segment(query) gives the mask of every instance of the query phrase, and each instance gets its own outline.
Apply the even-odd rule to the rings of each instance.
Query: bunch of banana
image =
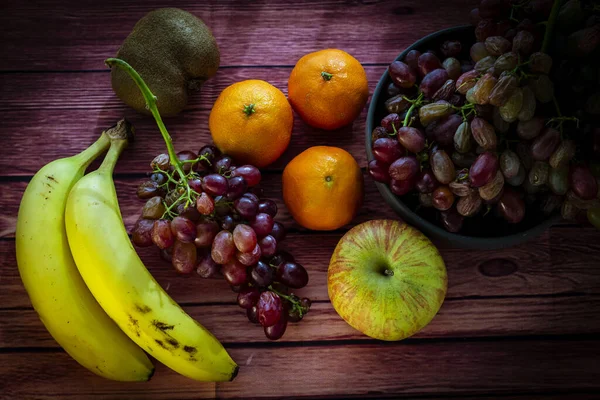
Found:
[[[69,258],[72,271],[67,278],[78,283],[78,295],[84,289],[95,308],[93,312],[101,314],[91,316],[90,305],[72,297],[65,298],[66,277],[61,276],[62,288],[57,289],[50,282],[38,283],[36,276],[47,270],[48,260],[54,259],[55,254],[39,254],[39,243],[33,243],[33,228],[26,233],[27,226],[32,224],[45,238],[49,235],[39,226],[40,207],[23,209],[23,222],[19,213],[19,225],[24,231],[16,231],[23,236],[18,240],[19,266],[24,281],[35,307],[48,328],[51,324],[46,321],[53,320],[57,327],[50,331],[60,344],[78,361],[89,369],[111,379],[126,380],[146,380],[154,372],[151,364],[141,349],[133,344],[130,339],[158,360],[182,375],[201,381],[229,381],[237,375],[238,367],[220,343],[211,333],[185,313],[156,282],[140,260],[131,243],[121,217],[112,175],[114,167],[122,150],[126,147],[126,122],[121,121],[117,127],[121,135],[110,139],[110,148],[99,169],[81,178],[87,164],[80,159],[92,158],[108,146],[104,141],[79,159],[81,172],[66,188],[62,204],[57,213],[47,219],[58,221],[63,237],[69,239],[61,242],[61,251],[65,253],[57,264],[64,270],[64,259]],[[23,202],[34,203],[33,196],[48,196],[48,172],[42,168],[37,191],[25,196]],[[24,262],[28,254],[37,252],[37,266]],[[83,327],[83,318],[95,319],[93,327]],[[64,308],[58,312],[51,303],[58,298]],[[81,319],[77,329],[71,323],[76,317]],[[114,337],[108,337],[107,326]],[[54,332],[67,332],[62,337]],[[111,365],[110,374],[100,372],[108,370]],[[104,329],[99,338],[100,325]]]

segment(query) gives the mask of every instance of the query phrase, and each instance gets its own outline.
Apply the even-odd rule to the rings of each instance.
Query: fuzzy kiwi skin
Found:
[[[123,43],[116,56],[126,61],[140,74],[151,90],[157,97],[157,104],[160,114],[165,117],[177,115],[187,104],[190,91],[198,90],[207,79],[215,75],[220,63],[220,54],[219,49],[210,29],[197,17],[183,10],[175,8],[164,8],[152,11],[137,22],[133,30]],[[111,72],[112,87],[118,97],[131,107],[141,113],[151,114],[146,108],[144,99],[136,85],[126,72],[118,68],[113,68]]]

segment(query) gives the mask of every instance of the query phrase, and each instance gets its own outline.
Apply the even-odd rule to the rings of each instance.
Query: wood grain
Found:
[[[583,293],[588,294],[600,294],[600,260],[600,251],[596,250],[597,244],[586,245],[586,243],[598,243],[598,232],[591,228],[580,228],[558,227],[550,230],[538,240],[506,250],[476,250],[442,249],[441,253],[447,265],[449,282],[447,298],[468,298],[498,296],[527,296]],[[140,256],[152,274],[177,302],[184,304],[218,303],[233,303],[236,295],[229,290],[224,280],[204,280],[195,275],[187,276],[178,275],[169,265],[158,257],[155,248],[139,249]],[[291,234],[286,240],[283,247],[295,255],[297,261],[306,266],[311,279],[308,286],[296,292],[315,300],[328,300],[326,274],[331,255],[342,233],[327,234]],[[19,277],[14,252],[14,241],[4,239],[0,244],[0,308],[29,307],[29,302]],[[499,260],[512,266],[516,265],[517,269],[507,275],[486,275],[481,272],[481,266]],[[562,243],[561,252],[570,260],[566,263],[551,262],[549,240]],[[581,252],[582,246],[589,246],[589,252]]]
[[[600,390],[600,371],[596,366],[600,351],[597,341],[579,338],[558,340],[517,340],[462,342],[404,342],[389,344],[363,344],[351,346],[326,345],[313,347],[305,346],[281,347],[275,344],[259,348],[247,347],[229,349],[232,356],[241,365],[240,375],[232,382],[217,384],[216,398],[280,398],[284,396],[303,397],[344,397],[355,396],[377,398],[388,396],[435,395],[441,393],[448,395],[508,394],[550,392],[558,389],[568,392]],[[77,366],[65,353],[28,353],[0,354],[0,376],[5,387],[0,394],[0,399],[25,398],[35,400],[41,399],[95,397],[105,399],[120,399],[125,398],[189,399],[202,398],[211,394],[211,386],[186,379],[159,365],[153,379],[147,384],[110,383]]]
[[[595,334],[600,333],[600,321],[596,318],[600,311],[600,296],[556,297],[484,299],[472,300],[447,300],[431,323],[412,338],[418,339],[495,337],[510,336]],[[184,306],[185,311],[205,326],[223,343],[241,343],[246,344],[267,342],[262,328],[247,321],[244,310],[235,305]],[[297,342],[355,340],[369,340],[368,337],[353,329],[340,318],[329,302],[312,304],[310,313],[299,323],[289,324],[285,334],[278,342]],[[55,348],[59,347],[44,327],[33,309],[18,310],[0,310],[0,348]]]
[[[114,95],[110,85],[110,75],[105,72],[94,73],[54,74],[32,74],[0,74],[0,91],[5,91],[6,95],[0,102],[0,109],[5,117],[0,133],[0,147],[14,149],[0,158],[0,171],[3,176],[32,175],[42,166],[55,159],[78,153],[96,140],[100,133],[124,117],[131,121],[136,129],[136,138],[121,158],[116,168],[116,173],[147,172],[149,163],[157,154],[166,152],[166,148],[153,118],[139,114],[126,106]],[[235,82],[246,79],[264,79],[287,93],[287,83],[291,68],[234,68],[220,70],[214,78],[208,81],[200,94],[194,96],[189,107],[180,115],[165,120],[166,126],[173,138],[175,149],[197,151],[204,145],[212,142],[208,125],[208,119],[212,105],[224,88]],[[309,127],[295,114],[292,139],[288,148],[281,158],[266,169],[280,170],[295,156],[310,146],[325,145],[341,147],[350,152],[362,167],[366,166],[366,154],[364,145],[367,104],[362,113],[352,125],[329,132]],[[386,66],[366,67],[372,93]],[[48,94],[40,97],[40,87]],[[40,143],[44,143],[44,149],[40,152]]]
[[[201,2],[187,0],[171,2],[167,6],[182,8],[205,20],[215,36],[221,52],[221,65],[292,65],[306,53],[325,48],[338,48],[348,51],[363,63],[388,63],[406,47],[425,35],[444,28],[468,23],[468,12],[473,6],[473,1],[441,2],[434,6],[415,0],[399,3],[395,1],[299,1],[292,4],[283,0],[264,2],[211,1]],[[0,62],[0,70],[71,70],[102,69],[104,59],[113,56],[136,22],[152,9],[165,6],[164,2],[156,0],[124,3],[114,0],[108,0],[101,3],[86,0],[71,4],[56,0],[33,5],[15,0],[4,1],[0,15],[0,35],[4,40]]]

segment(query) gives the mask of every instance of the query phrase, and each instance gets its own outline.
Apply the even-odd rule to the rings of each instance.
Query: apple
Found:
[[[444,300],[447,289],[447,276],[445,264],[436,247],[419,231],[403,222],[391,220],[372,220],[354,227],[342,237],[335,249],[330,262],[327,279],[329,297],[336,312],[352,327],[373,338],[388,341],[400,340],[415,334],[429,323],[439,310]]]

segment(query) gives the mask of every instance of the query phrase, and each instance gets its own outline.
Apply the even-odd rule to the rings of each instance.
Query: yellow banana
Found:
[[[144,352],[128,338],[100,307],[81,278],[70,252],[64,222],[64,215],[68,194],[73,186],[83,175],[89,163],[109,147],[110,137],[122,129],[120,125],[107,131],[92,145],[78,155],[53,161],[38,171],[25,190],[19,209],[16,231],[16,253],[19,272],[34,308],[47,329],[56,341],[80,364],[96,374],[112,380],[127,381],[146,381],[153,375],[154,367]]]
[[[132,340],[158,360],[182,375],[201,381],[230,381],[237,375],[238,367],[217,339],[206,329],[183,311],[158,284],[140,260],[133,247],[123,224],[112,176],[113,170],[119,156],[126,145],[126,141],[113,141],[107,155],[99,169],[83,177],[72,189],[67,202],[66,213],[66,226],[69,244],[77,266],[84,280],[94,296],[105,311]]]

